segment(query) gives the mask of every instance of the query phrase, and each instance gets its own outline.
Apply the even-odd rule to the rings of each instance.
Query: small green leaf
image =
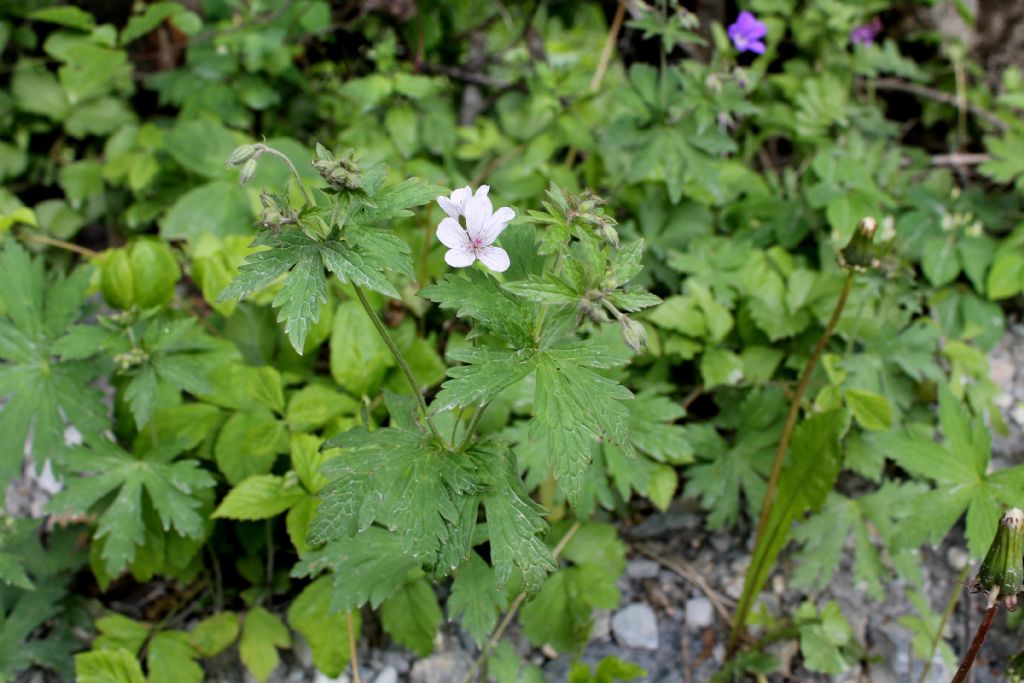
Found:
[[[224,611],[211,616],[198,623],[190,634],[190,640],[194,648],[204,657],[211,657],[218,654],[233,644],[238,637],[239,631],[239,618],[237,614],[229,611]]]
[[[855,389],[848,389],[845,393],[846,404],[850,409],[858,423],[865,429],[873,431],[881,431],[888,430],[892,424],[892,408],[888,400],[883,396],[873,392]]]
[[[431,584],[426,580],[421,578],[406,584],[396,593],[382,603],[380,614],[383,628],[397,642],[421,656],[428,656],[433,649],[433,643],[437,630],[444,618]]]
[[[260,683],[267,680],[280,661],[277,649],[291,647],[291,636],[287,628],[279,617],[262,607],[254,607],[245,615],[239,647],[239,654],[244,665]]]
[[[109,650],[89,652],[75,656],[75,670],[77,683],[145,683],[140,664],[133,654],[125,650]]]
[[[329,677],[338,677],[348,664],[350,657],[349,641],[350,637],[358,641],[361,624],[360,611],[351,612],[351,618],[355,632],[349,635],[348,618],[344,612],[331,611],[331,579],[327,576],[323,576],[310,583],[294,600],[288,610],[288,621],[292,628],[302,634],[310,645],[315,666]]]
[[[291,477],[268,474],[250,476],[229,491],[213,514],[213,518],[223,518],[241,520],[254,520],[271,518],[286,510],[306,496],[304,489],[300,486],[296,476],[292,472]]]

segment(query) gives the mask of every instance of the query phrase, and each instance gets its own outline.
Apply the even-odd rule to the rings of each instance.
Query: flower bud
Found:
[[[125,247],[107,250],[100,269],[100,287],[105,300],[112,306],[123,309],[129,309],[133,306],[145,308],[166,304],[173,296],[175,286],[181,275],[174,253],[166,243],[154,238],[140,238]]]
[[[877,223],[874,218],[866,217],[859,222],[853,237],[840,253],[839,261],[842,266],[857,271],[864,271],[879,264],[875,256],[873,244],[873,240],[877,227]]]
[[[255,158],[245,161],[239,174],[239,186],[246,184],[254,175],[257,169],[257,162]]]
[[[1008,609],[1013,610],[1017,604],[1017,594],[1021,589],[1024,576],[1024,510],[1013,508],[1006,511],[1002,517],[994,539],[978,573],[974,586],[974,591],[984,591],[988,593],[990,606],[1002,597]]]
[[[235,149],[231,154],[226,162],[226,167],[233,167],[247,162],[253,159],[256,153],[255,145],[249,144],[243,144]]]
[[[647,343],[647,334],[646,330],[642,324],[624,315],[620,320],[622,331],[622,335],[625,342],[634,352],[641,353],[646,349]]]

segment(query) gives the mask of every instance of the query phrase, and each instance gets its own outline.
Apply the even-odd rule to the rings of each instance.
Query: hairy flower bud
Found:
[[[875,219],[870,217],[865,217],[859,223],[853,236],[847,245],[840,251],[839,261],[842,266],[857,271],[864,271],[871,267],[876,267],[878,263],[873,244],[874,235],[877,228],[877,223]]]
[[[252,179],[257,169],[257,162],[255,158],[251,158],[243,163],[239,176],[239,186],[244,185]]]
[[[243,144],[235,149],[226,161],[226,167],[232,167],[240,165],[254,159],[257,150],[253,144]]]
[[[620,320],[624,342],[636,353],[641,353],[646,349],[647,343],[647,332],[643,325],[624,314]]]
[[[1021,589],[1024,576],[1024,510],[1013,508],[1006,511],[1002,517],[994,539],[978,573],[974,586],[974,591],[984,591],[988,593],[990,605],[1002,597],[1008,609],[1013,610],[1017,605],[1017,594]]]

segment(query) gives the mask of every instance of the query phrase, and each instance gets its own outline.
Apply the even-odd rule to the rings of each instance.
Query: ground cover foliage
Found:
[[[54,680],[186,683],[204,679],[204,660],[232,650],[257,680],[265,680],[301,634],[319,670],[337,677],[369,624],[418,655],[429,655],[442,622],[455,620],[485,651],[479,666],[501,683],[544,680],[541,671],[490,636],[511,609],[532,644],[578,653],[589,637],[594,609],[616,607],[627,549],[614,524],[632,509],[664,510],[681,495],[700,501],[707,528],[759,538],[744,594],[748,609],[785,547],[798,556],[793,582],[811,593],[827,585],[848,554],[857,583],[875,601],[896,574],[914,595],[915,656],[930,660],[941,608],[922,597],[918,550],[962,526],[971,559],[983,559],[1005,506],[1024,506],[1024,468],[990,462],[991,431],[1006,430],[986,361],[1023,292],[1024,79],[1014,68],[986,75],[959,42],[930,28],[931,2],[756,0],[695,15],[690,3],[464,2],[328,3],[321,0],[203,0],[192,3],[16,3],[0,7],[0,360],[0,475],[4,484],[47,466],[64,484],[41,520],[7,515],[0,531],[0,672],[6,680],[33,669]],[[806,671],[839,674],[870,654],[854,639],[837,603],[807,604],[779,621],[753,611],[743,618],[799,641]],[[631,680],[638,667],[612,659],[573,670],[570,681]],[[743,639],[724,677],[774,670],[775,661]],[[865,216],[874,218],[873,244],[844,252]],[[812,360],[805,394],[797,379]]]

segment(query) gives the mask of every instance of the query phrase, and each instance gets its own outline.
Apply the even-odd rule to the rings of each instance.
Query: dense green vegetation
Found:
[[[541,671],[496,642],[498,620],[512,608],[531,644],[576,652],[588,641],[594,608],[615,608],[627,550],[614,524],[632,508],[665,510],[680,495],[700,501],[706,527],[758,538],[739,611],[732,674],[776,665],[739,635],[748,617],[799,640],[806,671],[840,674],[864,655],[835,603],[808,604],[782,621],[747,613],[783,549],[797,553],[796,587],[827,587],[854,535],[852,573],[874,601],[895,572],[910,588],[916,657],[930,659],[939,618],[920,590],[919,546],[938,543],[961,521],[971,559],[983,559],[1005,506],[1024,506],[1024,467],[990,470],[990,429],[1005,431],[987,361],[1024,289],[1024,78],[1008,68],[993,88],[957,41],[923,27],[929,3],[750,0],[722,18],[693,14],[682,4],[542,2],[511,6],[484,2],[330,3],[323,0],[203,0],[193,3],[19,3],[0,9],[0,237],[1,481],[47,466],[64,481],[42,518],[6,517],[0,535],[0,673],[6,680],[35,667],[63,681],[185,683],[203,680],[203,660],[233,647],[256,680],[265,680],[300,633],[321,672],[340,675],[367,619],[414,653],[429,655],[442,620],[456,620],[481,646],[499,683],[543,680]],[[629,680],[637,668],[610,659],[593,673],[581,664],[572,681]],[[161,586],[167,599],[126,610],[145,584]],[[487,185],[487,199],[451,194]]]

